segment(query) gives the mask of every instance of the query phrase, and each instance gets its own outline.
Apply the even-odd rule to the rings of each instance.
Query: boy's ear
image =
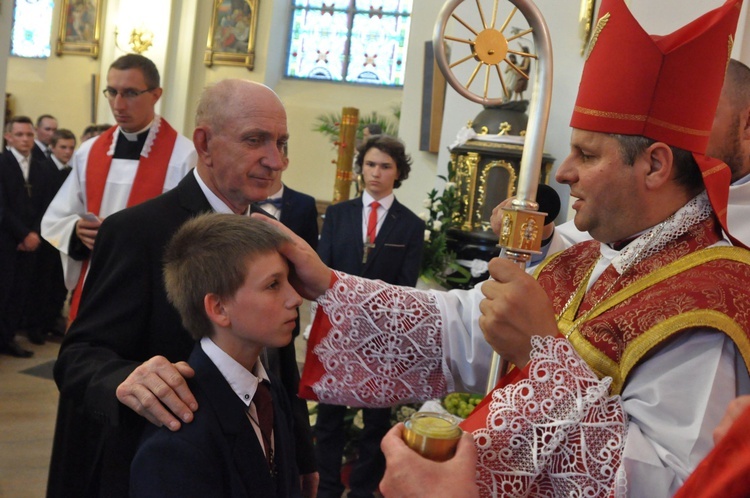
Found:
[[[219,296],[212,293],[204,295],[204,309],[209,319],[215,324],[221,327],[229,327],[231,324],[231,320],[226,312]]]

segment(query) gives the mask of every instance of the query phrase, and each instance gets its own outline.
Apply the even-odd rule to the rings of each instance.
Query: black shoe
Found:
[[[13,338],[10,341],[4,344],[0,345],[0,354],[7,354],[7,355],[19,358],[28,358],[32,356],[34,352],[23,349]]]
[[[38,345],[42,345],[45,344],[45,334],[38,327],[33,329],[29,329],[26,334],[31,343]]]

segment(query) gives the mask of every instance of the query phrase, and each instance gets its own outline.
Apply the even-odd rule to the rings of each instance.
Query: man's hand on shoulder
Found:
[[[139,365],[118,387],[116,393],[118,400],[157,426],[166,425],[171,431],[178,431],[182,423],[172,414],[177,414],[182,422],[188,423],[193,420],[193,413],[198,409],[198,405],[185,380],[194,376],[194,370],[185,362],[170,363],[164,356],[156,356]]]

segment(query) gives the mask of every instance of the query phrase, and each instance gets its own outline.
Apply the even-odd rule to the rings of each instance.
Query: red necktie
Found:
[[[258,422],[265,447],[267,460],[271,471],[274,468],[273,461],[272,436],[274,413],[273,403],[269,385],[267,381],[263,381],[258,384],[253,400],[255,405]]]
[[[377,201],[373,201],[370,205],[371,209],[369,216],[367,231],[367,243],[374,244],[377,230],[378,214],[378,208],[380,205]]]

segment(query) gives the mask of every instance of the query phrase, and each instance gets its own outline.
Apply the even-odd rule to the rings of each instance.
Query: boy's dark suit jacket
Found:
[[[191,170],[176,188],[154,199],[111,215],[103,223],[98,234],[78,316],[64,338],[54,372],[60,395],[48,485],[48,496],[70,497],[107,496],[127,496],[130,464],[146,421],[118,401],[115,395],[116,388],[142,362],[156,355],[163,355],[172,362],[187,360],[195,342],[182,326],[178,313],[167,299],[162,278],[162,253],[169,239],[184,222],[197,215],[212,210]],[[305,402],[295,397],[292,403],[295,419],[307,425],[295,425],[299,471],[304,474],[315,471],[315,462]],[[279,350],[293,361],[282,361],[282,384],[299,378],[292,344]]]
[[[274,404],[274,460],[278,472],[275,478],[271,477],[264,453],[252,425],[245,412],[247,408],[197,343],[188,361],[197,374],[188,383],[200,407],[192,423],[175,432],[153,426],[147,430],[131,466],[131,495],[140,498],[173,496],[210,498],[264,498],[300,496],[299,479],[296,469],[292,436],[292,423],[288,401],[275,376],[269,372]]]
[[[424,222],[395,199],[376,237],[375,248],[369,252],[367,261],[363,263],[364,246],[362,234],[363,218],[363,205],[361,197],[329,206],[326,213],[318,249],[318,253],[323,261],[332,268],[351,274],[373,279],[379,279],[391,284],[412,286],[416,284],[420,269],[425,227]]]

